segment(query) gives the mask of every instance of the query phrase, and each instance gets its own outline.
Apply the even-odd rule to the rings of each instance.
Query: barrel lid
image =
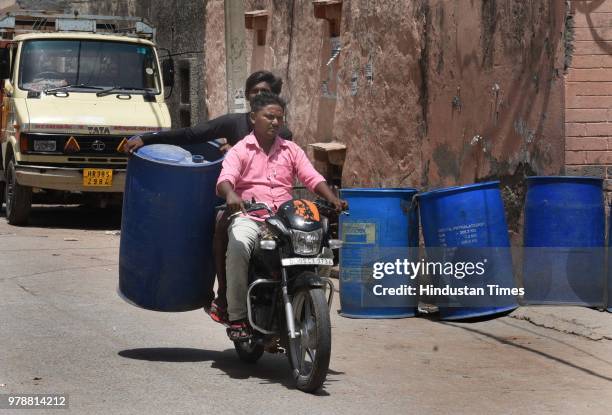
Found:
[[[414,188],[342,188],[339,192],[343,195],[349,193],[349,194],[354,193],[359,194],[382,193],[382,194],[389,193],[416,193],[419,191]]]
[[[499,181],[491,181],[461,186],[456,186],[445,188],[432,190],[427,192],[420,193],[418,196],[420,198],[424,198],[445,195],[445,194],[458,193],[465,191],[476,190],[487,188],[499,188]]]
[[[530,182],[538,181],[547,182],[556,182],[563,181],[574,182],[578,181],[589,182],[603,182],[603,179],[599,177],[589,176],[530,176],[525,179]]]
[[[193,164],[192,159],[192,155],[189,151],[177,146],[165,144],[155,144],[142,147],[135,153],[142,158],[151,161],[160,162],[166,164],[188,165]]]

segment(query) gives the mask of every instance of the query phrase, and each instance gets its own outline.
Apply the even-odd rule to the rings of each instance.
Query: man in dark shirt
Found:
[[[248,113],[229,113],[214,119],[203,122],[193,127],[189,127],[164,131],[155,133],[150,133],[133,137],[125,144],[124,151],[132,153],[142,146],[152,144],[163,144],[184,145],[197,144],[225,137],[229,146],[222,149],[226,151],[251,132],[253,128]],[[258,71],[251,74],[246,80],[245,91],[248,100],[263,91],[280,94],[282,87],[282,80],[270,72],[266,71]],[[292,132],[284,127],[279,133],[282,138],[291,140]]]
[[[229,113],[194,126],[131,137],[124,147],[125,152],[132,153],[144,145],[157,144],[190,145],[202,143],[224,137],[228,143],[220,148],[224,152],[253,131],[253,125],[248,113]],[[229,225],[226,213],[217,219],[213,244],[216,272],[218,285],[217,298],[213,303],[214,291],[209,292],[205,308],[216,322],[223,322],[227,319],[226,280],[226,253],[228,242],[227,230]],[[255,96],[262,92],[270,92],[280,94],[283,80],[268,71],[256,71],[247,78],[245,88],[245,94],[249,101]],[[283,126],[277,134],[282,138],[288,140],[292,140],[292,132]]]

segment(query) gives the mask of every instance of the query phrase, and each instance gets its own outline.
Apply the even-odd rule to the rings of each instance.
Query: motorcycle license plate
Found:
[[[282,266],[310,265],[316,265],[333,266],[333,259],[329,258],[285,258],[281,260]]]
[[[108,187],[112,186],[113,176],[113,169],[91,169],[87,168],[83,170],[83,185],[86,187]]]

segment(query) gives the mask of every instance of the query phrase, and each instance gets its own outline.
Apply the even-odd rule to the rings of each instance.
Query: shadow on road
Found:
[[[220,358],[224,355],[225,359],[231,357],[230,350],[222,352],[190,348],[144,348],[124,350],[117,353],[122,357],[137,360],[141,360],[163,362],[195,362],[212,361]]]
[[[518,325],[517,324],[513,324],[507,321],[500,321],[500,323],[509,326],[532,334],[536,336],[542,337],[577,351],[601,362],[609,366],[612,366],[612,361],[605,360],[598,356],[585,350],[570,344],[569,343],[555,338],[551,336],[548,336],[542,333],[537,332]]]
[[[486,337],[505,345],[514,347],[537,355],[575,369],[584,373],[609,382],[612,382],[612,378],[566,360],[528,346],[518,344],[509,339],[497,336],[482,330],[477,329],[473,326],[469,327],[459,323],[439,322],[442,324],[453,327]]]
[[[31,212],[29,220],[28,227],[63,229],[105,230],[118,230],[121,226],[121,208],[107,208],[103,209],[74,205],[59,206],[53,205],[34,205]],[[5,217],[5,210],[3,207],[0,211],[0,216]]]
[[[228,349],[221,352],[202,349],[184,348],[161,348],[144,348],[124,350],[117,353],[122,357],[131,359],[164,362],[199,362],[212,361],[211,367],[220,370],[233,379],[243,379],[256,378],[262,380],[261,384],[281,384],[289,389],[296,389],[291,375],[288,361],[284,355],[275,355],[265,354],[257,364],[248,364],[239,360],[234,349]],[[324,389],[326,384],[337,381],[336,376],[344,375],[344,372],[338,372],[330,369],[323,389],[316,393],[317,396],[330,396]]]

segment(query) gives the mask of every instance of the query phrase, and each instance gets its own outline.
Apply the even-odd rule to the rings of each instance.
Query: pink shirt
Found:
[[[229,181],[233,186],[235,192],[244,200],[250,201],[253,197],[258,202],[266,202],[274,211],[283,203],[291,199],[295,176],[312,192],[317,185],[326,180],[314,168],[303,150],[293,142],[282,139],[277,136],[268,155],[263,151],[252,132],[241,140],[228,151],[222,164],[222,170],[217,182],[217,186],[224,181]]]

